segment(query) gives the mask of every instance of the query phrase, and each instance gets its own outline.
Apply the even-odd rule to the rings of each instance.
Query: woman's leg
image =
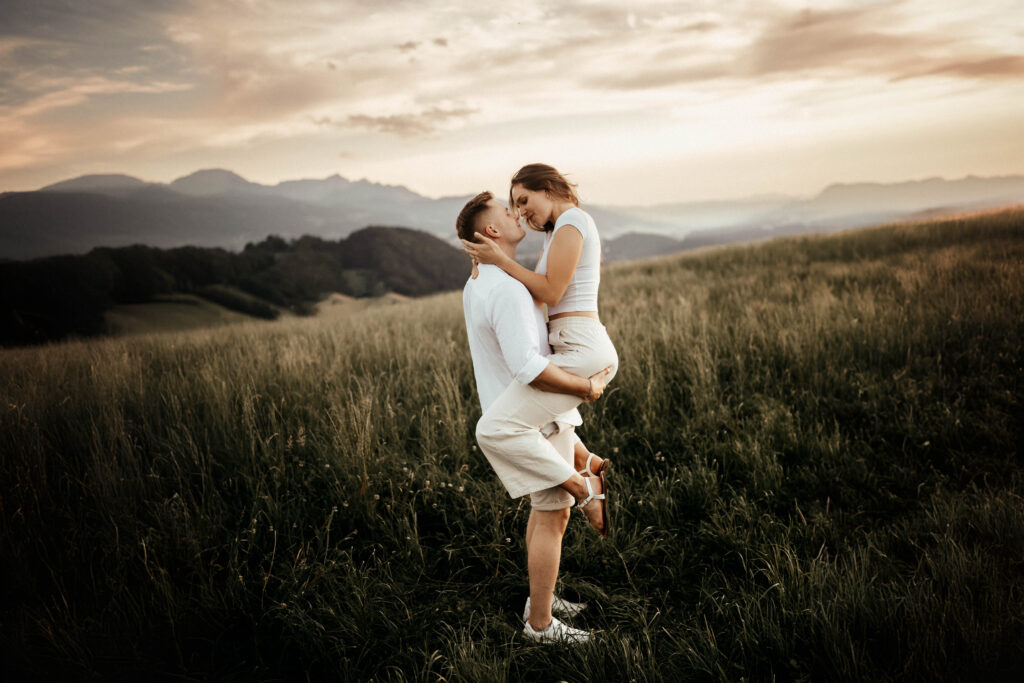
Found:
[[[605,329],[600,323],[589,318],[571,317],[549,321],[549,342],[554,352],[547,358],[550,362],[580,376],[588,376],[610,365],[613,369],[609,382],[618,369],[618,355]],[[596,500],[582,509],[589,523],[603,535],[604,529],[604,510],[607,505],[607,500]],[[574,444],[574,465],[577,472],[585,470],[590,452],[581,441]],[[596,492],[604,493],[599,477],[586,477]],[[590,471],[596,473],[604,460],[596,457],[591,462]]]

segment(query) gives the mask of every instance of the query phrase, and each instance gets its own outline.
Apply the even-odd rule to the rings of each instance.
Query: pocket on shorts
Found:
[[[550,345],[555,353],[586,350],[592,347],[592,343],[586,334],[581,334],[580,330],[569,327],[559,327],[554,330],[549,332],[548,339]]]

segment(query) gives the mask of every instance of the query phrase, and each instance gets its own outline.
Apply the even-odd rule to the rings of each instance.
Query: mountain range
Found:
[[[366,226],[400,226],[421,230],[455,244],[453,220],[469,196],[426,198],[406,188],[340,177],[286,181],[271,186],[254,183],[226,169],[201,170],[167,184],[147,182],[127,175],[87,175],[50,185],[36,191],[0,193],[0,259],[21,260],[49,255],[85,253],[97,246],[114,247],[138,244],[166,248],[188,245],[238,250],[271,234],[292,239],[304,235],[338,240]],[[919,216],[974,210],[1024,203],[1024,176],[968,177],[956,180],[938,178],[889,184],[872,183],[834,184],[809,199],[784,196],[643,206],[587,206],[601,230],[607,260],[625,260],[716,244],[756,240],[781,235],[842,230]],[[526,251],[540,250],[535,238]]]

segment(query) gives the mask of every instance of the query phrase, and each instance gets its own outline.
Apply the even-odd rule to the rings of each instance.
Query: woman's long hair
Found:
[[[570,182],[559,172],[551,166],[539,163],[533,163],[523,167],[513,175],[510,185],[509,198],[509,206],[514,209],[515,205],[512,197],[512,187],[519,185],[530,191],[547,191],[553,198],[572,202],[575,206],[579,206],[579,199],[576,189],[576,184]],[[549,223],[543,227],[544,231],[554,230],[553,224]]]

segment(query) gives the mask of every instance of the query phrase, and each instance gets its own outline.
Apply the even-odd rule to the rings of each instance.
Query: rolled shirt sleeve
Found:
[[[490,297],[487,314],[491,325],[495,332],[504,359],[515,380],[525,385],[533,381],[548,366],[548,361],[540,352],[538,345],[536,313],[533,309],[534,304],[526,288],[518,282],[513,283],[498,295]]]

